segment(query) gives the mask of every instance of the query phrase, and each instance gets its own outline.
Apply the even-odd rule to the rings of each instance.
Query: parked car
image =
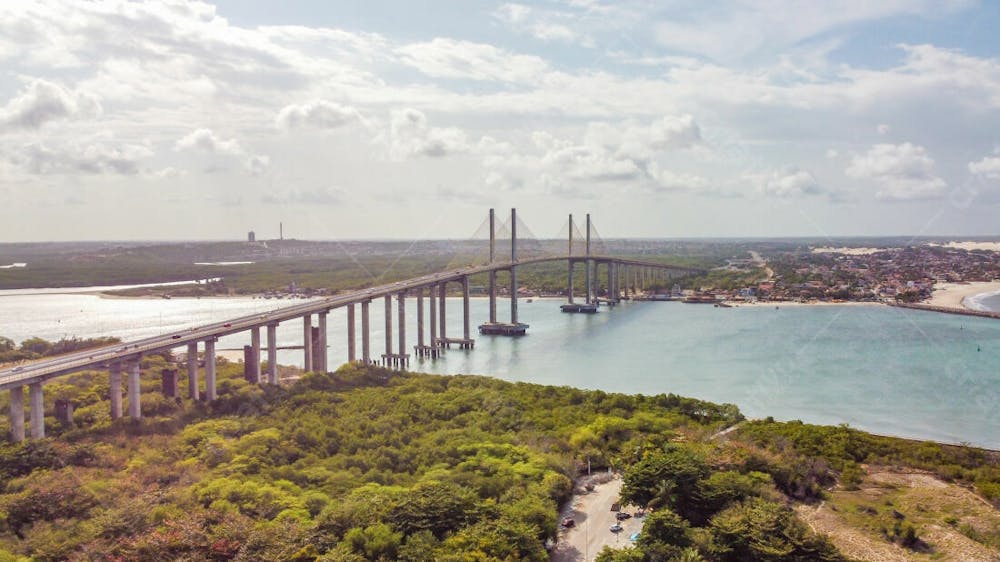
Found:
[[[616,523],[610,527],[610,531],[613,533],[618,533],[623,531],[623,527],[618,523]]]
[[[567,517],[562,520],[561,524],[562,526],[567,528],[574,527],[575,525],[575,521],[572,517]]]
[[[623,511],[619,511],[621,512],[616,513],[615,518],[620,521],[628,519],[632,517],[629,513]]]

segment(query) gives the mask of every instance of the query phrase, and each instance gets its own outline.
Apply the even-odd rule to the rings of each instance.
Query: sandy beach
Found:
[[[931,297],[926,304],[950,308],[975,310],[965,304],[964,299],[980,294],[1000,291],[1000,280],[991,282],[949,283],[935,283]]]
[[[838,253],[846,255],[867,255],[883,251],[894,250],[898,248],[874,248],[860,247],[856,248],[842,247],[818,247],[812,249],[812,253]]]
[[[944,247],[961,249],[969,251],[980,250],[1000,252],[1000,242],[985,242],[963,241],[954,241],[944,244],[930,244]]]
[[[782,307],[823,306],[883,306],[883,303],[877,302],[843,301],[836,302],[832,301],[808,301],[804,302],[796,301],[759,301],[755,302],[733,301],[726,301],[727,304],[738,307]]]

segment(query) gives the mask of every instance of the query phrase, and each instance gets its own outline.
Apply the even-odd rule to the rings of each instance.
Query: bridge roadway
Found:
[[[560,255],[562,256],[521,259],[515,262],[505,262],[464,267],[453,271],[434,273],[402,281],[293,305],[265,313],[250,315],[185,330],[64,355],[11,368],[0,370],[0,391],[39,382],[78,371],[102,368],[140,356],[159,352],[298,318],[311,314],[401,293],[415,289],[452,282],[459,282],[465,277],[485,272],[509,270],[513,266],[520,266],[557,261],[591,261],[597,263],[613,262],[621,265],[686,273],[692,273],[700,270],[644,261],[605,256]]]

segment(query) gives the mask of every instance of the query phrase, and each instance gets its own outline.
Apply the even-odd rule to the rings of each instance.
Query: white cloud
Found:
[[[865,155],[855,155],[845,172],[849,177],[874,181],[880,188],[876,194],[877,198],[885,200],[908,200],[934,198],[944,195],[947,186],[946,182],[934,173],[934,161],[922,146],[907,143],[897,144],[875,144]]]
[[[324,100],[318,100],[306,104],[298,105],[289,105],[281,109],[276,119],[277,126],[282,129],[290,129],[306,127],[311,127],[321,129],[334,129],[364,120],[356,108]]]
[[[55,83],[39,79],[31,82],[19,95],[8,102],[0,111],[0,131],[23,129],[39,129],[48,122],[75,117],[92,117],[98,115],[101,110],[100,104],[94,96],[78,91],[71,91]]]
[[[136,175],[141,171],[141,161],[153,155],[152,151],[143,145],[125,144],[118,146],[110,146],[106,144],[94,144],[53,147],[43,143],[29,143],[15,152],[10,158],[11,162],[29,173],[38,175],[59,174],[85,174],[94,175],[103,174]]]
[[[235,156],[243,155],[244,152],[236,139],[224,140],[219,139],[211,129],[201,128],[193,131],[176,142],[175,146],[175,150],[195,150],[213,154],[221,154]]]
[[[199,128],[180,139],[174,145],[175,151],[190,151],[199,152],[214,157],[231,158],[240,160],[246,171],[252,175],[259,176],[267,170],[270,164],[270,157],[263,155],[249,154],[236,139],[222,140],[211,129]],[[218,159],[212,164],[219,164]]]
[[[465,79],[487,81],[518,82],[531,82],[540,78],[548,69],[547,63],[539,57],[531,55],[522,55],[511,53],[488,44],[457,40],[446,38],[436,38],[428,42],[410,44],[397,49],[401,62],[417,69],[429,76],[440,78]]]
[[[744,178],[752,183],[760,194],[770,197],[779,197],[783,198],[798,197],[805,195],[822,193],[822,190],[814,176],[810,172],[791,166],[763,173],[746,174]]]
[[[415,109],[408,108],[392,111],[387,138],[391,157],[395,159],[403,159],[416,156],[441,157],[457,153],[467,152],[470,148],[465,132],[455,128],[442,128],[430,127],[425,114]]]
[[[969,163],[968,168],[973,175],[990,179],[1000,179],[1000,156],[987,156],[978,161]]]

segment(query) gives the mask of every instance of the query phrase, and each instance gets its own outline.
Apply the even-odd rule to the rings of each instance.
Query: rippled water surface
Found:
[[[833,424],[844,423],[876,432],[1000,448],[1000,321],[876,306],[772,307],[715,308],[710,306],[660,302],[633,302],[593,315],[562,314],[557,301],[542,299],[520,305],[521,320],[531,325],[528,336],[516,339],[477,336],[475,351],[451,350],[441,360],[414,360],[411,369],[437,373],[478,373],[513,380],[647,394],[671,392],[715,401],[736,403],[746,414]],[[128,340],[271,309],[289,302],[248,298],[204,299],[107,299],[85,294],[0,295],[0,334],[11,338],[113,335]],[[329,318],[330,365],[346,360],[346,313],[335,309]],[[384,352],[384,314],[380,300],[372,303],[372,355]],[[279,327],[279,345],[301,345],[302,321],[291,321]],[[461,299],[448,299],[448,336],[462,335]],[[407,299],[407,348],[416,343],[416,299]],[[472,330],[488,316],[486,299],[472,299]],[[248,333],[223,338],[218,347],[238,349],[250,341]],[[279,362],[301,364],[301,350],[280,350]],[[500,301],[500,320],[507,318],[507,301]]]

